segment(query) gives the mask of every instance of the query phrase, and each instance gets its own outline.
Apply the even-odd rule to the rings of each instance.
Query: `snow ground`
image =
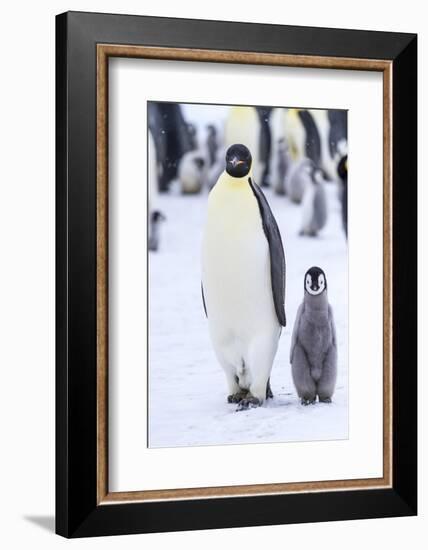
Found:
[[[340,205],[336,185],[331,183],[326,185],[329,209],[328,224],[316,239],[298,236],[301,216],[300,207],[264,189],[282,234],[287,264],[286,301],[287,327],[283,330],[271,375],[271,382],[274,398],[267,401],[263,407],[236,412],[236,405],[226,403],[227,391],[225,376],[215,357],[211,344],[201,299],[200,282],[200,249],[206,209],[207,193],[184,197],[174,193],[159,196],[157,206],[168,218],[161,228],[161,244],[159,252],[149,254],[149,447],[167,447],[344,439],[348,437],[348,273],[347,245],[341,225]],[[318,265],[326,271],[329,293],[329,300],[334,310],[338,341],[338,380],[332,404],[316,404],[305,407],[300,404],[292,382],[289,360],[289,350],[295,315],[303,296],[303,275],[311,265]]]

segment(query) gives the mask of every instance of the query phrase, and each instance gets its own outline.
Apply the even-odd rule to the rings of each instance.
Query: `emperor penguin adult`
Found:
[[[292,368],[292,376],[295,387],[302,404],[307,405],[315,402],[318,395],[319,402],[330,403],[334,392],[337,374],[337,340],[332,308],[328,302],[327,289],[327,280],[324,271],[318,267],[314,266],[307,271],[304,278],[304,299],[297,312],[292,337],[290,352],[290,361]]]
[[[277,224],[267,201],[259,186],[253,181],[251,172],[252,158],[250,151],[244,144],[234,144],[226,151],[226,168],[209,194],[207,218],[202,247],[202,296],[212,344],[218,360],[226,375],[229,403],[238,403],[238,410],[261,405],[267,397],[272,397],[269,379],[282,328],[286,325],[285,304],[285,287],[286,279],[284,250],[280,233]]]
[[[317,236],[318,232],[325,226],[327,219],[327,204],[326,193],[324,187],[323,173],[318,167],[313,166],[310,174],[310,178],[306,181],[302,201],[302,226],[299,234],[313,237]]]

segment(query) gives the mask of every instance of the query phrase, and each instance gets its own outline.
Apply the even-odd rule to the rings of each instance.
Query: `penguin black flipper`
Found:
[[[304,307],[304,306],[303,302],[299,307],[296,316],[292,334],[290,350],[290,363],[294,362],[293,361],[294,355],[294,351],[297,343],[300,324],[300,319],[302,315]]]
[[[264,195],[259,186],[254,183],[249,177],[248,179],[249,184],[257,200],[260,212],[264,232],[268,241],[269,246],[271,270],[271,280],[274,304],[277,317],[281,326],[286,326],[285,303],[285,256],[281,237],[278,226],[268,203]]]
[[[333,347],[337,349],[337,342],[336,329],[333,315],[333,311],[331,306],[329,303],[328,310],[328,317],[331,329],[332,337],[332,343]]]
[[[204,294],[203,285],[201,281],[201,292],[203,305],[206,317],[208,318],[207,312],[205,299]]]

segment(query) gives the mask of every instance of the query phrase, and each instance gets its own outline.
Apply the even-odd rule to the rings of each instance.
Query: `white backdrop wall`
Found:
[[[2,67],[0,113],[0,259],[0,342],[1,387],[0,396],[1,457],[0,482],[0,545],[5,548],[42,547],[47,549],[63,547],[67,542],[53,534],[54,491],[54,110],[54,15],[67,10],[79,10],[316,26],[419,32],[419,84],[421,89],[426,82],[427,24],[422,2],[410,0],[404,4],[383,0],[377,3],[365,1],[347,3],[337,0],[327,2],[281,3],[276,0],[249,3],[245,0],[206,2],[191,0],[184,2],[170,0],[137,2],[108,0],[84,2],[58,0],[54,2],[9,2],[3,6],[0,22],[0,37],[2,48]],[[331,550],[358,548],[379,538],[385,547],[396,550],[405,547],[410,539],[417,543],[424,541],[428,523],[426,508],[427,485],[425,471],[420,469],[420,517],[412,518],[284,526],[83,540],[70,543],[80,548],[137,548],[144,544],[154,549],[170,546],[193,548],[213,548],[251,545],[265,548],[277,543],[286,548],[307,543]],[[426,378],[421,368],[419,381],[420,417],[420,464],[424,464],[426,440],[423,436],[426,407],[423,396],[427,389]],[[421,100],[419,107],[420,133],[420,182],[426,180],[423,159],[426,108]],[[420,185],[419,212],[427,211],[426,194]],[[426,309],[426,294],[422,285],[419,296],[420,312]],[[422,339],[423,327],[420,313],[420,355],[424,352]],[[425,258],[421,258],[419,266],[421,282]],[[420,214],[420,231],[427,228]],[[419,250],[424,248],[424,239],[421,233]]]

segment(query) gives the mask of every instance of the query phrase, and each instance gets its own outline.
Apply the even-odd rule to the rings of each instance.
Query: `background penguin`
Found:
[[[270,185],[277,194],[282,195],[286,193],[285,178],[291,167],[292,161],[287,141],[285,135],[285,109],[281,108],[274,108],[270,118],[271,136],[271,149],[269,173]]]
[[[342,187],[340,197],[341,206],[342,214],[342,222],[346,237],[348,236],[348,157],[346,154],[339,162],[337,170],[338,175],[342,184]]]
[[[300,159],[300,161],[293,163],[287,172],[285,182],[286,193],[292,202],[299,204],[301,203],[306,185],[311,176],[310,176],[313,166],[312,162],[306,158]]]
[[[299,109],[291,108],[285,110],[285,137],[288,144],[292,161],[295,162],[299,161],[306,157],[306,132],[299,114]]]
[[[332,154],[332,145],[330,141],[331,137],[331,125],[329,117],[329,111],[324,109],[310,109],[309,111],[316,125],[319,136],[320,156],[318,166],[323,169],[324,174],[329,181],[334,181],[337,176],[336,172],[337,160],[335,154]]]
[[[259,116],[255,107],[247,106],[232,106],[226,120],[224,132],[224,145],[226,149],[234,144],[240,143],[244,144],[251,151],[252,159],[252,173],[255,181],[261,185],[263,171],[263,167],[260,160],[260,146],[261,124]]]
[[[160,226],[161,222],[165,221],[166,217],[158,210],[154,210],[149,213],[149,230],[148,249],[154,252],[158,250],[160,242]]]
[[[206,144],[208,157],[209,166],[213,166],[217,158],[218,150],[219,146],[218,139],[218,133],[217,129],[214,124],[208,124],[207,127],[208,136],[207,134]]]
[[[276,194],[281,195],[286,195],[286,179],[291,166],[291,161],[287,144],[285,139],[280,139],[276,145],[275,150],[275,155],[272,160],[272,165],[275,169],[275,177],[272,182],[272,186]]]
[[[299,235],[316,236],[321,229],[325,226],[327,219],[327,202],[322,171],[319,168],[313,167],[310,177],[306,182],[302,202],[302,227]]]
[[[299,109],[298,114],[305,131],[305,156],[311,160],[312,160],[315,165],[321,166],[321,140],[319,131],[313,115],[309,110],[303,109]]]
[[[198,134],[196,126],[192,123],[190,122],[186,122],[187,131],[188,137],[189,135],[190,149],[194,150],[198,148]]]
[[[226,154],[226,149],[220,147],[217,158],[214,164],[208,169],[206,179],[206,184],[209,191],[212,189],[217,182],[220,176],[223,172],[225,163],[224,159]]]
[[[329,132],[329,144],[331,157],[337,161],[337,157],[344,156],[347,152],[347,110],[328,110],[328,117],[330,125]]]
[[[327,291],[327,281],[323,270],[317,267],[312,267],[306,272],[304,280],[304,299],[298,310],[293,330],[290,354],[293,381],[302,404],[306,405],[315,402],[317,395],[320,402],[330,403],[335,388],[337,372],[337,347],[336,332],[332,309],[328,302]]]
[[[151,132],[149,129],[148,136],[148,163],[149,167],[148,176],[148,249],[151,251],[157,251],[159,247],[160,237],[160,223],[166,219],[164,215],[160,211],[156,209],[157,205],[158,193],[159,166],[157,160],[156,149],[153,137]]]
[[[252,158],[248,148],[238,143],[228,148],[226,155],[226,168],[209,194],[207,218],[202,247],[202,296],[212,343],[218,360],[225,372],[229,391],[228,402],[239,403],[238,410],[262,404],[265,398],[271,396],[269,379],[282,328],[286,323],[284,306],[285,298],[285,260],[282,242],[278,227],[264,195],[250,175]]]
[[[166,192],[169,188],[170,182],[177,177],[177,172],[180,159],[185,153],[194,149],[194,135],[192,135],[192,127],[187,124],[184,118],[180,104],[176,103],[160,102],[148,102],[148,124],[154,140],[158,162],[162,167],[162,171],[159,177],[158,187],[161,192]]]
[[[180,189],[183,194],[192,194],[199,193],[202,188],[206,174],[206,169],[207,161],[202,151],[197,150],[195,151],[190,151],[183,156],[179,164],[178,173],[178,177],[180,184]]]
[[[261,175],[260,184],[263,188],[269,185],[269,171],[270,169],[269,160],[271,153],[271,133],[269,119],[272,111],[272,107],[266,107],[258,106],[256,109],[259,116],[260,124],[259,153],[260,153]]]

